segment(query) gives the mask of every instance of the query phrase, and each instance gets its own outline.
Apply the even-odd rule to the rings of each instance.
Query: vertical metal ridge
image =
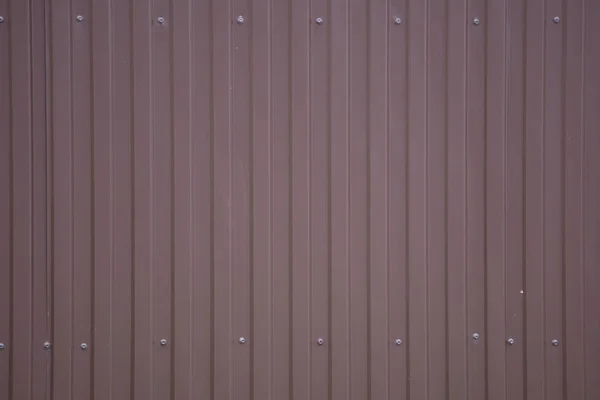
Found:
[[[584,308],[585,304],[584,255],[583,249],[584,227],[583,189],[584,173],[583,120],[584,110],[583,104],[585,75],[583,70],[585,66],[584,60],[585,54],[583,43],[585,29],[584,20],[585,7],[583,1],[579,0],[571,3],[569,8],[563,7],[565,26],[564,34],[565,56],[564,140],[564,156],[565,161],[564,184],[564,265],[565,272],[563,277],[565,290],[564,305],[564,342],[565,398],[584,398],[586,389],[585,358],[585,317]]]
[[[580,251],[582,274],[582,283],[581,292],[583,328],[582,336],[583,342],[583,393],[586,393],[588,386],[588,372],[587,357],[588,351],[587,294],[587,288],[586,284],[587,280],[586,244],[585,237],[586,232],[585,227],[585,215],[587,203],[586,198],[586,180],[585,165],[586,135],[587,131],[586,120],[588,114],[587,109],[587,101],[585,90],[585,85],[588,71],[588,67],[587,63],[588,59],[587,47],[588,43],[587,31],[588,25],[588,9],[587,11],[588,0],[582,0],[582,20],[581,27],[582,47],[581,86],[581,110],[580,114],[581,124],[581,134],[580,163],[581,171],[580,180],[581,186],[580,219],[581,223],[580,234],[581,240]]]
[[[129,163],[129,183],[131,190],[129,209],[130,215],[130,232],[129,239],[131,247],[130,254],[131,269],[129,278],[130,302],[129,306],[130,316],[130,320],[129,327],[130,331],[129,352],[130,361],[129,370],[129,396],[131,400],[136,400],[136,320],[137,316],[136,301],[136,283],[137,271],[136,264],[137,260],[135,248],[137,240],[136,229],[136,214],[135,210],[136,200],[136,146],[135,133],[136,129],[135,112],[135,82],[136,64],[134,47],[135,41],[135,25],[134,0],[129,0],[128,4],[130,9],[129,18],[129,30],[128,34],[129,50],[129,60],[130,64],[129,71],[129,102],[130,122],[129,143],[130,149],[129,154],[130,158]],[[94,386],[93,357],[92,358],[90,389],[91,393],[90,400],[95,400],[93,384]],[[94,331],[94,313],[92,304],[92,331]],[[92,273],[92,294],[94,289],[93,272]],[[91,228],[92,232],[95,232],[94,225],[92,221]],[[93,9],[91,5],[93,0],[88,0],[90,3],[89,10]],[[92,93],[93,91],[93,78],[92,80]],[[93,159],[93,147],[92,149],[92,161]],[[93,51],[93,45],[92,45],[90,50]],[[96,295],[92,295],[93,300]],[[92,198],[96,197],[92,194]]]
[[[350,115],[348,109],[349,80],[348,69],[348,39],[349,35],[348,0],[331,0],[328,11],[331,21],[329,44],[331,49],[328,62],[330,115],[329,120],[330,138],[328,143],[330,160],[329,165],[330,174],[329,193],[329,228],[330,256],[329,293],[330,315],[328,329],[330,333],[329,363],[330,387],[329,398],[334,400],[347,399],[350,395],[350,359],[349,334],[350,330],[349,319],[349,249],[348,166],[348,119]]]
[[[289,132],[287,154],[289,160],[287,177],[288,181],[287,187],[288,203],[288,216],[287,221],[288,225],[287,234],[288,256],[287,261],[289,265],[287,282],[288,286],[288,294],[287,298],[288,304],[287,310],[288,314],[288,321],[287,325],[288,333],[287,337],[288,343],[287,349],[288,353],[288,387],[287,396],[289,400],[296,400],[294,396],[294,348],[293,344],[294,336],[294,265],[294,213],[293,209],[294,203],[294,142],[293,138],[294,126],[293,97],[293,53],[292,47],[293,39],[293,0],[287,0],[287,7],[286,24],[288,37],[286,38],[287,50],[287,93],[287,128]]]
[[[30,96],[32,139],[31,149],[32,171],[32,205],[31,209],[32,217],[31,227],[32,231],[32,272],[30,288],[32,295],[32,314],[31,327],[32,331],[29,349],[31,355],[32,371],[30,385],[32,398],[39,399],[46,395],[44,386],[47,370],[46,358],[36,345],[44,340],[47,334],[46,324],[47,320],[47,309],[46,272],[48,264],[46,258],[47,218],[46,163],[46,110],[47,102],[45,98],[45,75],[47,68],[45,61],[46,39],[45,24],[44,20],[46,13],[43,1],[37,0],[30,3],[30,47],[32,71],[30,76],[31,82]]]
[[[567,139],[566,105],[567,83],[567,48],[566,28],[561,27],[561,69],[562,74],[561,79],[561,103],[560,108],[561,120],[560,131],[561,135],[560,146],[560,150],[562,163],[560,172],[561,176],[560,182],[561,186],[561,193],[560,228],[561,238],[560,242],[561,250],[560,270],[561,284],[561,321],[562,325],[560,329],[561,338],[565,344],[561,350],[562,365],[561,376],[562,391],[561,396],[564,399],[568,398],[567,369],[567,348],[568,344],[567,333],[567,291],[566,242],[567,238],[566,227],[566,211],[567,185],[566,181],[567,171],[566,147]],[[566,23],[568,15],[567,12],[566,1],[560,0],[560,13]]]
[[[445,203],[446,179],[446,133],[447,117],[446,113],[447,93],[446,72],[448,68],[446,61],[446,48],[447,6],[445,0],[431,0],[427,7],[426,73],[426,113],[425,146],[426,152],[425,167],[425,191],[424,200],[426,211],[426,258],[427,314],[426,318],[427,374],[427,395],[433,399],[445,397],[446,377],[446,337],[445,294],[446,266],[446,207]]]
[[[75,267],[74,269],[75,249],[75,186],[74,157],[75,159],[74,134],[74,88],[75,84],[74,80],[74,53],[73,26],[71,20],[73,13],[73,0],[69,0],[68,13],[68,26],[69,32],[68,36],[69,50],[69,92],[70,96],[69,103],[70,110],[69,111],[69,131],[70,135],[69,152],[69,160],[70,164],[69,169],[70,190],[69,194],[70,200],[69,218],[70,230],[69,244],[70,284],[70,291],[69,295],[70,303],[69,311],[70,315],[69,328],[69,339],[67,345],[71,349],[69,352],[69,366],[70,370],[69,377],[69,397],[73,396],[75,390],[74,379],[75,372],[74,365],[74,355],[72,351],[72,343],[75,336],[75,306],[74,302],[75,294]]]
[[[8,293],[7,310],[3,310],[8,314],[8,322],[7,335],[10,348],[8,353],[7,368],[7,386],[6,391],[9,398],[12,398],[14,394],[14,381],[9,377],[14,376],[14,340],[16,336],[14,330],[14,306],[15,302],[14,267],[14,218],[14,150],[14,109],[11,107],[14,101],[13,84],[13,67],[12,62],[15,45],[12,42],[12,28],[10,25],[7,29],[6,39],[7,47],[7,70],[8,80],[7,87],[8,109],[9,107],[7,128],[8,144],[7,149],[8,155],[7,159],[8,163],[7,169],[8,175],[8,197],[7,206],[9,215],[8,218],[7,250],[8,260]],[[12,18],[13,16],[10,0],[6,0],[6,8],[7,18]]]
[[[449,140],[450,134],[450,112],[449,95],[450,91],[449,87],[450,73],[450,33],[451,23],[449,2],[445,1],[445,18],[444,41],[443,46],[445,53],[444,61],[445,63],[444,84],[444,122],[445,126],[444,131],[444,152],[445,156],[444,163],[444,194],[443,198],[444,210],[444,284],[444,311],[445,315],[444,322],[445,326],[444,330],[445,338],[444,342],[445,350],[444,355],[445,359],[444,390],[446,394],[446,399],[449,400],[451,395],[450,372],[450,336],[451,332],[450,323],[450,278],[449,270],[450,266],[449,243],[450,229],[449,206],[450,154],[449,156],[450,148]]]
[[[485,243],[485,336],[484,340],[486,363],[485,386],[486,398],[502,400],[506,398],[506,322],[506,254],[505,250],[506,222],[506,208],[505,204],[506,192],[506,129],[507,120],[506,103],[507,72],[506,15],[506,1],[486,1],[485,23],[486,27],[485,37],[485,116],[484,159],[485,171],[484,175]],[[521,296],[515,290],[510,296],[515,297]]]
[[[109,326],[108,330],[109,334],[108,342],[110,348],[109,352],[108,377],[108,392],[111,399],[114,395],[114,337],[115,333],[114,324],[115,303],[114,299],[115,253],[115,165],[115,87],[114,42],[115,38],[114,25],[114,6],[111,2],[107,4],[108,44],[107,50],[108,54],[107,64],[108,66],[108,80],[107,84],[108,88],[108,115],[109,119],[108,124],[108,171],[109,177],[108,198],[109,202],[108,207],[108,227],[107,231],[108,235],[109,258],[108,287],[108,316]]]
[[[387,11],[387,0],[368,2],[367,11],[367,33],[366,38],[368,59],[367,64],[367,130],[368,134],[367,147],[367,211],[368,215],[367,238],[367,301],[368,325],[367,340],[368,383],[367,394],[370,398],[385,399],[389,398],[388,385],[388,366],[390,343],[388,331],[387,276],[388,272],[387,223],[389,217],[387,213],[388,206],[387,175],[388,163],[387,150],[388,146],[387,137],[387,100],[388,50],[387,33],[391,21]]]
[[[12,47],[10,33],[11,14],[8,0],[0,0],[0,14],[5,20],[0,26],[0,111],[3,117],[0,122],[0,264],[0,341],[5,347],[0,352],[0,396],[11,398],[12,394],[12,380],[13,326],[13,298],[14,294],[12,257],[13,239],[13,186],[12,182],[14,154],[12,140],[12,127],[13,109],[12,92],[11,85],[13,80],[11,71]]]
[[[175,242],[175,193],[176,189],[175,176],[175,97],[175,75],[174,68],[175,64],[174,33],[175,25],[174,0],[170,0],[167,7],[169,18],[173,21],[173,25],[169,29],[169,38],[168,42],[169,48],[169,107],[168,125],[170,130],[169,169],[170,190],[169,207],[169,259],[169,275],[170,280],[169,285],[169,300],[170,304],[169,311],[169,322],[168,337],[174,345],[177,344],[176,338],[175,295],[175,279],[176,275]],[[176,363],[175,354],[175,346],[169,348],[169,365],[168,398],[171,400],[175,400],[175,390],[176,382],[175,367]],[[191,343],[187,343],[189,348]]]
[[[597,245],[600,234],[600,228],[598,208],[592,205],[599,203],[600,191],[598,187],[600,164],[594,154],[600,146],[598,131],[600,124],[600,119],[597,111],[600,107],[600,100],[598,96],[600,88],[600,81],[598,71],[600,67],[600,51],[594,43],[600,32],[597,25],[591,22],[600,17],[600,5],[592,1],[586,1],[586,10],[584,23],[585,31],[584,47],[585,61],[585,82],[586,86],[583,106],[584,110],[584,134],[585,138],[584,157],[585,174],[584,178],[585,214],[584,260],[585,276],[585,313],[586,335],[585,339],[586,379],[586,395],[589,399],[600,397],[600,384],[595,377],[600,367],[600,347],[595,339],[600,331],[600,322],[594,309],[600,302],[600,295],[592,289],[591,282],[600,280],[600,275],[596,267],[600,258],[600,253]]]
[[[174,345],[171,349],[171,377],[170,398],[192,399],[194,391],[194,359],[197,347],[194,338],[195,315],[194,310],[194,285],[195,281],[194,260],[196,233],[194,227],[196,223],[196,213],[194,201],[194,181],[195,175],[193,125],[193,93],[196,83],[194,76],[192,21],[194,17],[194,11],[190,0],[171,2],[169,13],[173,22],[170,38],[171,54],[171,105],[172,146],[171,153],[172,160],[171,236],[171,275],[171,340]]]

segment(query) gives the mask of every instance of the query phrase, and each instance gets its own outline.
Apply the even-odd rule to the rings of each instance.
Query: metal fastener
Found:
[[[160,341],[160,345],[162,346],[166,346],[167,344],[167,340],[165,339],[161,339]]]
[[[324,343],[324,339],[320,338],[317,339],[317,344],[319,345],[323,345]]]
[[[474,340],[478,340],[480,337],[481,336],[477,333],[473,333],[472,337]]]
[[[398,339],[395,340],[395,345],[399,346],[400,345],[402,344],[402,340],[398,338]]]
[[[5,347],[6,346],[2,343],[0,343],[0,350],[3,350]]]
[[[507,340],[507,344],[512,346],[515,342],[516,341],[512,338],[510,338]]]
[[[2,16],[0,16],[0,23],[4,22],[4,17]]]
[[[559,23],[560,21],[560,17],[556,16],[553,18],[553,22],[555,23]]]
[[[474,18],[473,20],[473,24],[475,25],[479,25],[480,24],[480,20],[478,18]]]
[[[551,342],[554,347],[555,345],[555,347],[559,345],[559,341],[557,339],[553,339]]]
[[[246,340],[244,337],[240,337],[238,341],[239,341],[240,344],[244,344],[246,341]]]
[[[241,15],[239,15],[236,20],[238,24],[243,24],[244,22],[244,17]]]
[[[394,22],[396,25],[400,25],[402,21],[400,17],[395,17]]]
[[[81,15],[78,15],[76,18],[77,22],[82,22],[84,19],[85,18]]]
[[[161,16],[162,17],[158,17],[157,20],[157,22],[162,25],[165,23],[165,18]]]
[[[45,350],[46,349],[47,350],[51,348],[51,346],[50,342],[44,342],[43,346]]]
[[[315,21],[318,25],[324,24],[323,23],[324,21],[322,17],[317,17]]]
[[[86,350],[88,347],[89,346],[85,343],[81,343],[80,347],[81,347],[82,350]]]

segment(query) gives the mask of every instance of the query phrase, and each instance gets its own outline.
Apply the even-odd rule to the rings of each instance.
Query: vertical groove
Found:
[[[522,316],[521,320],[523,328],[523,351],[522,355],[523,373],[523,400],[528,400],[528,385],[529,379],[527,359],[528,344],[528,338],[527,319],[528,315],[527,298],[529,294],[528,289],[528,283],[526,270],[527,266],[527,220],[526,215],[527,211],[526,190],[528,182],[527,175],[527,113],[528,109],[527,96],[528,91],[526,82],[528,61],[526,46],[527,46],[528,31],[527,22],[529,13],[527,3],[523,1],[523,25],[524,25],[522,38],[523,46],[523,60],[522,71],[524,82],[522,86],[522,97],[523,109],[522,120],[523,132],[521,144],[522,152],[522,180],[521,191],[522,197],[521,202],[522,210],[522,226],[521,235],[523,239],[523,250],[521,263],[523,267],[521,280],[522,279],[524,291],[524,299],[522,303]]]
[[[174,22],[169,27],[169,96],[169,122],[170,134],[169,175],[170,197],[169,204],[170,208],[169,213],[170,218],[169,225],[170,235],[169,252],[170,284],[169,303],[170,301],[169,309],[170,313],[169,318],[170,326],[168,331],[170,340],[173,345],[169,347],[169,400],[175,400],[175,348],[177,340],[175,334],[175,325],[176,321],[175,314],[175,274],[176,270],[175,257],[175,226],[176,228],[175,219],[175,120],[174,116],[175,106],[175,88],[174,69],[175,65],[174,34],[174,25],[176,22],[173,10],[174,0],[170,0],[168,4],[168,17]],[[188,343],[188,348],[192,347]]]
[[[9,128],[8,133],[9,138],[8,142],[9,163],[9,210],[10,214],[9,219],[9,282],[9,305],[8,309],[9,315],[9,328],[8,332],[10,349],[8,364],[8,373],[9,377],[14,376],[14,361],[15,357],[14,350],[14,340],[15,336],[14,327],[14,309],[15,303],[14,298],[15,294],[14,281],[14,248],[15,244],[14,235],[14,166],[14,109],[8,111]],[[8,49],[8,92],[9,104],[14,104],[13,83],[13,66],[12,64],[14,47],[13,42],[12,27],[9,26],[7,37]],[[14,379],[8,379],[8,390],[9,398],[13,399],[14,393]],[[11,2],[7,1],[6,9],[7,11],[7,17],[10,21],[13,16]]]
[[[444,302],[444,321],[445,327],[444,352],[445,360],[444,389],[445,393],[444,400],[450,400],[450,379],[449,374],[450,368],[449,339],[450,333],[449,302],[450,302],[448,273],[449,265],[448,239],[449,233],[448,202],[449,162],[449,148],[448,144],[449,128],[450,124],[449,119],[449,73],[450,67],[449,58],[450,16],[448,0],[445,0],[445,39],[443,44],[445,53],[444,92],[444,153],[445,157],[444,164],[444,198],[443,202],[444,206],[444,286],[445,293]]]
[[[585,88],[588,70],[587,65],[587,46],[588,42],[587,31],[587,6],[588,0],[582,0],[582,28],[581,26],[582,47],[581,96],[581,138],[580,167],[581,173],[580,182],[581,186],[580,225],[581,232],[580,233],[581,242],[580,249],[580,256],[582,272],[582,294],[583,338],[583,391],[584,397],[588,387],[587,362],[588,347],[587,296],[587,272],[586,268],[587,264],[585,256],[586,252],[585,229],[585,216],[587,203],[585,195],[586,193],[585,164],[586,135],[587,127],[586,122],[587,114]]]
[[[288,259],[289,266],[288,273],[288,285],[289,289],[288,300],[288,336],[289,372],[288,376],[289,388],[288,396],[289,400],[295,400],[294,395],[294,345],[294,287],[293,283],[294,279],[294,216],[294,156],[293,145],[294,143],[292,134],[294,131],[293,127],[294,123],[293,102],[293,53],[292,49],[293,37],[293,18],[292,20],[293,11],[292,4],[293,0],[288,0],[288,10],[287,21],[289,22],[287,31],[288,35],[287,69],[288,77],[287,87],[288,99],[288,127],[289,135],[288,158],[289,162],[288,169],[288,205],[289,209],[288,220],[288,246],[289,250]]]
[[[46,196],[45,218],[46,228],[45,246],[46,254],[46,280],[45,284],[46,294],[46,322],[45,326],[46,340],[52,340],[52,335],[54,331],[53,314],[53,247],[54,237],[53,233],[54,207],[54,187],[53,183],[54,175],[54,162],[53,97],[54,81],[53,54],[52,15],[51,0],[44,0],[44,42],[45,52],[44,56],[45,80],[44,94],[45,108],[45,125],[46,131],[45,138]],[[45,400],[52,400],[54,391],[53,384],[53,360],[46,355],[46,370],[47,376],[44,382]]]
[[[405,334],[407,339],[406,354],[405,358],[406,380],[405,388],[406,388],[405,399],[411,399],[411,361],[411,338],[410,334],[411,322],[411,318],[410,309],[411,305],[410,288],[410,259],[411,253],[410,246],[412,242],[409,235],[410,229],[410,208],[411,204],[410,179],[410,153],[409,149],[410,141],[410,104],[408,100],[410,93],[408,89],[405,94],[406,100],[404,104],[405,108],[404,112],[406,117],[404,129],[406,133],[404,141],[404,146],[405,174],[404,178],[405,186],[404,191],[406,198],[404,208],[405,221],[404,232],[404,236],[407,243],[404,262],[405,268],[405,283],[406,303],[404,312],[406,320]],[[404,87],[408,88],[410,80],[410,61],[409,63],[411,29],[406,29],[405,64]],[[406,14],[407,18],[411,15],[410,10],[411,0],[406,0]]]
[[[488,140],[488,80],[484,78],[483,89],[484,114],[483,119],[483,218],[483,288],[484,292],[483,301],[484,318],[483,323],[484,337],[485,341],[484,346],[484,377],[483,392],[485,400],[489,400],[489,301],[488,268],[488,258],[488,208],[488,195],[487,191],[488,185],[488,159],[489,155],[487,150]],[[492,18],[488,11],[488,0],[483,0],[483,15],[486,17],[483,44],[484,48],[483,65],[484,77],[486,77],[489,72],[488,67],[488,59],[489,55],[487,50],[489,43],[489,28]]]
[[[131,194],[129,206],[130,210],[130,244],[135,247],[137,236],[135,212],[136,196],[136,171],[135,110],[136,99],[135,98],[135,75],[136,67],[134,47],[135,41],[134,29],[135,30],[134,0],[129,0],[129,47],[130,51],[129,56],[130,61],[129,78],[131,87],[129,100],[131,116],[130,121],[130,135],[129,139],[130,151],[130,175],[129,179]],[[136,278],[138,275],[136,265],[136,253],[134,247],[131,251],[130,296],[130,313],[131,319],[129,327],[130,331],[130,364],[129,368],[130,376],[129,382],[130,388],[130,400],[136,400],[135,382],[136,372],[136,348],[135,344],[136,332]],[[94,360],[92,357],[91,378],[91,396],[90,400],[94,400]],[[92,332],[95,332],[95,319],[93,315],[94,306],[92,301]],[[95,142],[92,135],[92,154],[91,158],[93,167],[93,143]],[[91,121],[94,120],[93,113],[93,95],[92,97],[92,106]],[[92,279],[92,293],[96,290],[93,278]],[[92,224],[92,229],[93,237],[95,234],[94,221]],[[92,4],[94,0],[88,0],[90,4],[89,9],[92,10]],[[94,252],[92,249],[92,263],[95,259]],[[95,218],[95,213],[92,211],[92,222]],[[93,73],[91,73],[91,81],[93,86]],[[93,61],[90,64],[93,72]],[[94,245],[95,240],[92,240],[92,248]],[[92,193],[92,203],[95,197]],[[92,299],[96,298],[93,293]],[[96,274],[92,272],[92,277]],[[93,133],[93,122],[92,123],[92,131]],[[93,37],[90,42],[93,43]]]
[[[560,141],[561,153],[561,177],[560,181],[561,195],[560,225],[561,239],[561,280],[562,278],[561,291],[562,300],[561,309],[561,324],[562,322],[561,335],[562,339],[565,344],[561,349],[562,365],[562,398],[567,400],[568,392],[567,367],[567,350],[569,345],[567,333],[567,267],[566,244],[567,239],[566,226],[566,195],[567,186],[566,182],[567,170],[566,144],[567,124],[566,100],[567,96],[567,48],[566,28],[561,27],[561,54],[562,58],[561,71],[561,122],[560,131],[561,137]],[[561,6],[560,8],[563,19],[567,24],[567,11],[566,2],[561,0]]]
[[[69,246],[70,258],[69,262],[70,266],[70,311],[70,335],[69,342],[73,342],[75,333],[75,325],[74,321],[75,315],[75,306],[74,302],[75,296],[75,270],[74,266],[75,228],[75,186],[74,159],[75,155],[74,138],[74,100],[73,45],[73,26],[71,20],[73,13],[73,0],[69,0],[69,5],[68,9],[69,21],[68,25],[69,31],[69,76],[70,80],[69,84],[70,98],[70,124],[69,128],[70,136],[70,155],[69,177],[70,181],[70,231]],[[73,397],[74,389],[74,359],[71,348],[69,351],[69,361],[70,367],[69,380],[70,387],[69,394]]]
[[[214,46],[215,48],[214,4],[215,0],[209,2],[209,16],[208,20],[210,36],[209,55],[209,73],[210,81],[209,85],[210,107],[210,134],[210,150],[209,154],[210,158],[210,205],[209,203],[210,211],[209,215],[210,219],[210,253],[209,257],[210,267],[210,368],[209,391],[211,399],[215,399],[215,304],[215,202],[215,143],[214,137],[215,127],[215,78],[214,67],[215,61]]]
[[[371,330],[372,322],[372,295],[371,291],[372,281],[371,277],[372,273],[371,257],[372,249],[372,231],[371,227],[372,223],[371,198],[372,185],[371,174],[371,142],[372,132],[370,131],[371,125],[371,113],[367,104],[366,121],[366,172],[366,186],[367,190],[366,201],[366,231],[366,293],[366,344],[367,348],[366,361],[367,365],[366,392],[368,400],[372,400],[372,334]],[[371,38],[371,9],[373,1],[366,1],[366,41],[367,45],[366,50],[366,72],[368,105],[373,101],[371,90],[372,86],[371,65],[371,49],[369,45]]]
[[[95,341],[96,321],[96,309],[95,305],[96,293],[96,219],[96,202],[95,165],[96,161],[95,156],[96,131],[95,126],[95,106],[94,86],[95,67],[93,54],[95,49],[94,42],[94,25],[93,0],[88,0],[88,9],[90,12],[90,28],[89,41],[90,49],[89,54],[90,94],[90,147],[89,151],[90,163],[90,247],[90,337],[89,341],[91,346],[90,355],[90,376],[89,380],[90,400],[95,400],[96,391],[95,386],[96,345]],[[134,353],[133,340],[131,344],[132,360]],[[132,185],[132,210],[133,208],[133,196],[134,190]],[[132,127],[132,141],[133,139],[133,125]],[[133,374],[132,376],[132,389],[133,387]],[[132,70],[133,68],[133,56],[132,58]],[[132,299],[134,299],[133,294],[132,290]]]

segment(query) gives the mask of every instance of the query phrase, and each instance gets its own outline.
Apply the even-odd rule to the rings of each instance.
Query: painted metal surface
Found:
[[[600,24],[600,2],[579,0],[310,0],[129,0],[0,0],[0,344],[0,399],[378,399],[594,400],[600,398],[600,207]]]

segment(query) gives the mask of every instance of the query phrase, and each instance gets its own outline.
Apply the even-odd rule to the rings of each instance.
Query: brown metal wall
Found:
[[[0,399],[152,400],[378,399],[600,400],[600,97],[600,2],[595,0],[152,0],[0,0],[0,281]]]

